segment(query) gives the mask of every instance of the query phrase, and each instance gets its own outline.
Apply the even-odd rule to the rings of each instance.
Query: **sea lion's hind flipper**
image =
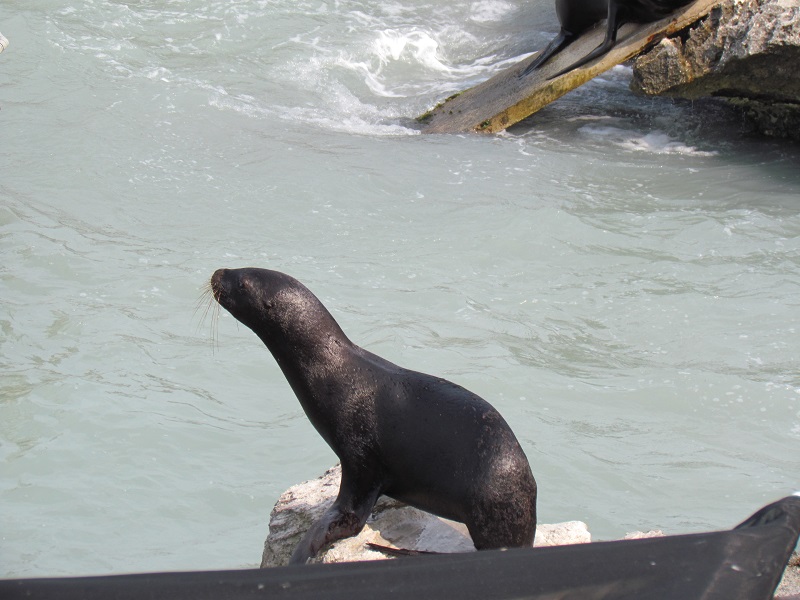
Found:
[[[572,42],[576,36],[572,33],[562,28],[558,34],[548,45],[544,50],[540,51],[539,55],[528,65],[522,73],[518,75],[518,78],[523,78],[543,64],[550,58]]]
[[[400,548],[395,548],[369,542],[365,545],[372,550],[378,551],[390,556],[403,557],[410,556],[431,555],[442,554],[438,552],[421,550],[416,550]]]
[[[549,81],[571,71],[586,64],[608,52],[616,43],[618,28],[622,25],[619,2],[611,0],[608,7],[608,15],[606,29],[606,35],[604,41],[591,52],[566,68],[549,77]]]

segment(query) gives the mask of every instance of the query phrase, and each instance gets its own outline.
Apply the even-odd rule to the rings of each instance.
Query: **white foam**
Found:
[[[470,5],[470,20],[477,22],[491,22],[500,21],[504,18],[511,12],[515,10],[516,6],[508,2],[501,0],[480,0]]]
[[[449,69],[440,59],[438,53],[439,44],[428,32],[417,30],[411,30],[407,32],[402,32],[398,30],[387,29],[380,32],[373,45],[376,56],[381,64],[385,64],[392,60],[396,61],[408,58],[430,69],[444,71]]]
[[[327,130],[340,131],[361,135],[384,135],[388,136],[409,135],[418,135],[418,131],[391,122],[390,116],[382,113],[377,107],[361,102],[342,86],[330,95],[331,103],[323,107],[311,106],[294,106],[266,105],[249,96],[232,97],[225,94],[213,95],[209,101],[209,105],[225,110],[231,110],[259,119],[278,118],[318,126]]]
[[[664,132],[657,130],[648,133],[611,126],[586,125],[579,128],[580,133],[607,139],[621,147],[631,151],[646,152],[656,154],[675,154],[695,156],[713,156],[718,153],[711,151],[704,151],[676,140]]]

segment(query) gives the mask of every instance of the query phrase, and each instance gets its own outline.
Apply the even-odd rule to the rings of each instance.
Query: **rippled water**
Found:
[[[5,577],[254,566],[258,563],[270,508],[283,488],[320,473],[336,459],[308,422],[272,359],[255,336],[224,313],[216,320],[198,300],[210,274],[221,266],[265,266],[293,273],[321,297],[354,341],[405,366],[447,376],[495,403],[519,435],[539,483],[541,521],[585,519],[596,538],[615,538],[636,527],[685,532],[732,526],[763,504],[800,488],[800,341],[800,154],[796,146],[752,137],[737,114],[719,106],[633,98],[627,90],[630,70],[619,66],[502,136],[418,136],[411,119],[449,94],[474,84],[547,42],[556,26],[550,1],[427,2],[165,0],[69,3],[47,0],[0,4],[0,30],[12,43],[0,57],[0,292],[0,466],[0,563]]]

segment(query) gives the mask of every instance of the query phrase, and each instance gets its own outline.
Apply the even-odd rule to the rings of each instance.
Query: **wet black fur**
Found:
[[[342,465],[342,481],[336,502],[301,540],[290,561],[302,564],[331,542],[359,533],[379,496],[384,494],[434,514],[465,523],[478,549],[531,546],[536,530],[536,485],[525,454],[507,423],[487,401],[446,379],[404,369],[352,343],[320,301],[303,284],[283,273],[260,268],[215,271],[211,281],[213,295],[234,317],[254,331],[272,353],[315,428],[338,456]]]

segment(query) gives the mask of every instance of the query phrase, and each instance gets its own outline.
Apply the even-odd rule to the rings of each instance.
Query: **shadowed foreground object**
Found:
[[[646,598],[650,600],[770,600],[800,532],[800,497],[791,496],[763,508],[732,531],[544,548],[429,556],[363,563],[295,566],[253,570],[186,573],[169,573],[56,579],[0,580],[0,597],[5,599],[54,600],[139,600],[144,597],[153,600],[238,600],[248,598],[374,600],[383,596],[419,600],[454,598],[490,600],[545,599],[617,600]]]

